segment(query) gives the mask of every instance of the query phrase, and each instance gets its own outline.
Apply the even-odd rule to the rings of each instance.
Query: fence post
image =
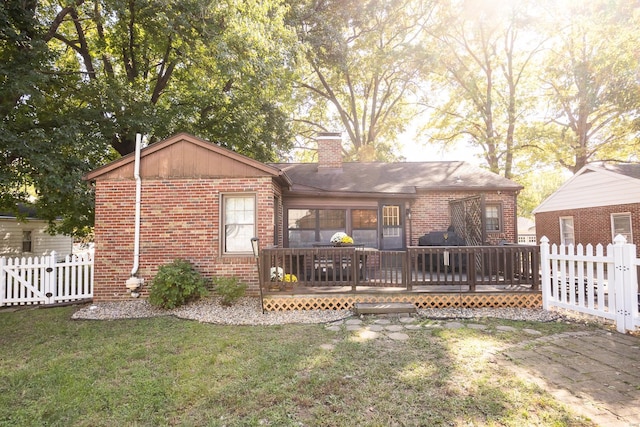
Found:
[[[52,251],[48,257],[47,256],[44,279],[44,295],[46,299],[46,304],[51,304],[55,302],[55,298],[57,289],[57,282],[56,259],[56,252]]]
[[[630,298],[631,292],[636,283],[632,281],[632,273],[635,273],[633,261],[633,257],[635,257],[635,245],[626,244],[626,239],[621,235],[617,235],[614,240],[613,253],[614,251],[614,282],[613,286],[616,312],[616,328],[618,332],[624,333],[628,330],[633,330],[633,308],[631,308],[631,302],[636,300]],[[633,253],[630,251],[633,246]]]
[[[630,331],[635,331],[635,326],[634,319],[638,318],[638,295],[639,295],[637,271],[635,263],[637,245],[628,243],[625,246],[624,254],[625,264],[628,268],[625,274],[625,310],[628,314],[625,318],[625,328]]]
[[[6,275],[4,267],[6,266],[6,258],[4,257],[0,257],[0,307],[4,306],[5,305],[6,293]]]
[[[549,295],[551,288],[551,282],[549,264],[549,239],[545,236],[541,237],[540,250],[541,276],[541,281],[540,285],[542,289],[542,295],[543,309],[548,311],[549,307]]]

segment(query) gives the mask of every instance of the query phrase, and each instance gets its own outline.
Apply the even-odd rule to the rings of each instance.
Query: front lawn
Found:
[[[107,426],[126,425],[149,426],[264,426],[464,426],[475,425],[504,426],[576,426],[591,425],[535,385],[521,381],[493,362],[497,348],[532,337],[520,332],[496,333],[493,327],[497,323],[537,329],[547,334],[578,326],[557,323],[543,324],[487,320],[488,330],[427,328],[411,332],[409,341],[359,339],[355,332],[327,330],[324,325],[294,325],[261,327],[212,325],[168,317],[136,320],[96,321],[69,320],[76,307],[49,309],[28,309],[0,314],[0,426]]]

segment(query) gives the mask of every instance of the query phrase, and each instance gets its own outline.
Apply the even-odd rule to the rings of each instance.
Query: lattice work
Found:
[[[467,198],[456,200],[450,202],[451,222],[455,229],[456,233],[463,237],[468,245],[478,246],[483,244],[484,240],[483,235],[483,227],[482,196],[475,196]]]
[[[542,304],[542,295],[538,293],[488,294],[469,294],[465,295],[455,294],[415,294],[379,295],[353,295],[331,296],[308,296],[286,297],[271,296],[264,299],[264,307],[266,311],[311,310],[351,310],[356,302],[383,303],[397,302],[402,303],[413,303],[419,308],[474,308],[495,307],[526,308],[540,308]]]

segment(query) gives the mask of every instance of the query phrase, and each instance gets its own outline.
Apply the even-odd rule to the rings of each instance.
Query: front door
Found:
[[[380,215],[382,219],[381,236],[381,242],[380,249],[387,250],[400,250],[404,248],[404,224],[402,220],[403,208],[399,205],[390,205],[382,204]]]

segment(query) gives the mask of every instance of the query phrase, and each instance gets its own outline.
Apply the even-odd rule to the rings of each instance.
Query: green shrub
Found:
[[[240,283],[236,277],[214,277],[215,292],[221,297],[221,305],[230,306],[237,300],[245,295],[247,285],[243,283]]]
[[[176,259],[172,263],[160,266],[157,275],[153,278],[150,289],[149,302],[153,305],[168,309],[174,308],[180,306],[204,296],[207,294],[206,281],[199,272],[198,273],[188,261],[181,259]]]

